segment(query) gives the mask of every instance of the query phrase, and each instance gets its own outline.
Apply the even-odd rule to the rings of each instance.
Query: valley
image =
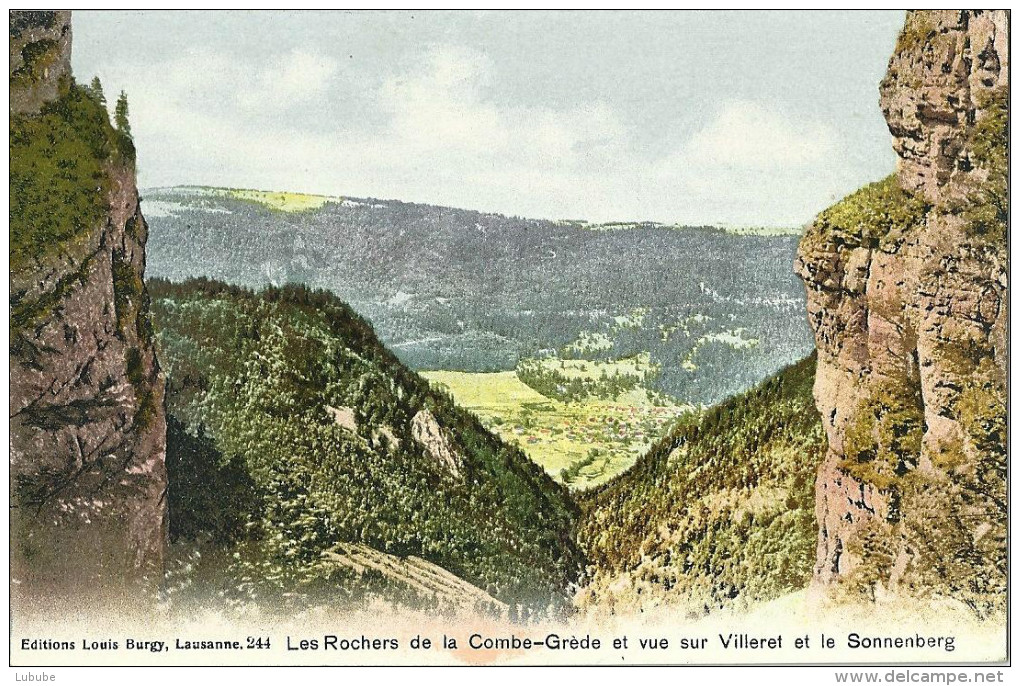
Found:
[[[330,624],[357,633],[351,617],[377,628],[418,616],[473,623],[471,636],[493,638],[483,659],[516,659],[518,637],[567,622],[575,626],[546,633],[543,652],[596,644],[590,627],[612,630],[614,623],[677,630],[712,623],[722,643],[719,654],[775,648],[770,638],[800,627],[808,612],[831,632],[849,620],[848,651],[880,649],[895,634],[921,636],[930,620],[980,624],[997,638],[950,657],[1008,661],[1009,85],[1007,11],[910,11],[879,87],[881,108],[897,158],[895,173],[845,196],[803,227],[683,225],[609,216],[593,196],[581,206],[613,221],[530,218],[374,197],[179,184],[137,191],[150,134],[135,141],[126,90],[108,100],[99,77],[77,82],[71,69],[71,13],[66,11],[11,11],[10,588],[12,630],[42,618],[59,633],[74,624],[143,617],[163,630],[195,622]],[[803,152],[802,179],[843,163],[826,145],[808,143],[809,116],[796,120],[795,135],[745,161],[739,117],[727,116],[715,148],[724,169],[731,161],[770,162],[728,184],[759,192],[768,186],[748,179],[793,167]],[[499,187],[514,196],[499,207],[577,208],[556,185]],[[596,161],[624,141],[623,128],[555,149]],[[196,165],[153,183],[253,177]],[[632,182],[605,196],[644,211],[655,192]],[[470,175],[453,179],[466,205],[485,204],[481,179]],[[459,69],[440,68],[440,83],[409,89],[418,96],[467,78]],[[260,112],[279,96],[280,77],[244,86],[277,96],[244,107]],[[162,653],[166,637],[126,642]],[[401,158],[425,153],[395,136]],[[741,615],[760,626],[723,626]]]
[[[543,395],[521,381],[515,372],[474,373],[473,372],[421,372],[434,386],[450,393],[458,404],[478,416],[486,428],[518,447],[556,479],[573,489],[583,489],[602,483],[630,467],[655,439],[679,417],[694,409],[661,401],[653,402],[646,389],[634,389],[609,399],[589,399],[577,401],[563,401]]]
[[[446,390],[505,440],[517,445],[555,479],[582,490],[624,471],[683,414],[703,408],[750,387],[813,349],[803,310],[803,289],[790,272],[798,236],[789,231],[744,227],[671,226],[647,222],[595,223],[528,219],[390,200],[190,186],[145,190],[144,201],[150,228],[148,272],[173,280],[204,276],[252,287],[298,282],[333,291],[373,325],[383,343],[403,362]]]

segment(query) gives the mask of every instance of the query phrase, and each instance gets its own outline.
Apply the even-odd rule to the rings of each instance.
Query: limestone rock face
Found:
[[[427,409],[416,413],[412,419],[411,426],[412,439],[434,460],[455,477],[460,475],[461,460],[458,454],[454,451],[434,415]]]
[[[819,533],[815,579],[822,585],[844,583],[866,591],[935,592],[983,612],[998,607],[996,598],[1005,588],[1005,384],[1007,365],[1007,281],[1005,157],[1008,72],[1008,15],[1001,11],[910,11],[881,87],[881,103],[899,160],[897,175],[861,190],[818,216],[801,241],[796,268],[806,285],[809,317],[819,351],[814,394],[830,445],[816,482]]]
[[[70,77],[71,37],[70,11],[12,11],[10,15],[10,51],[9,55],[10,89],[10,112],[20,114],[36,114],[43,104],[56,98],[60,81]]]
[[[1009,68],[1008,41],[1008,14],[1003,11],[984,12],[944,10],[915,12],[910,15],[902,32],[885,78],[880,86],[882,110],[893,137],[893,146],[899,156],[898,176],[904,188],[922,192],[932,199],[954,189],[954,180],[973,171],[968,159],[966,136],[981,110],[983,97],[995,90],[1008,86]]]
[[[129,599],[123,585],[141,589],[136,600],[159,588],[167,533],[166,504],[164,381],[156,360],[143,277],[147,228],[139,207],[133,162],[123,155],[105,160],[103,194],[108,210],[99,222],[77,229],[72,238],[11,266],[10,392],[10,454],[12,594],[17,601],[89,604],[100,598]],[[48,45],[55,35],[71,40],[67,13],[11,12],[11,50],[32,54],[31,37]],[[23,115],[59,96],[50,93],[54,69],[23,89],[12,74],[11,103]]]

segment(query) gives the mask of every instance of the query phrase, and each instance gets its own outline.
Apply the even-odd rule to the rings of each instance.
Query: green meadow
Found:
[[[630,467],[658,438],[662,436],[679,416],[692,410],[692,406],[680,406],[650,397],[648,391],[639,386],[610,399],[587,396],[583,400],[566,402],[547,397],[522,382],[515,372],[477,373],[445,371],[422,372],[433,385],[450,393],[457,404],[475,414],[485,426],[507,441],[515,444],[556,479],[574,489],[585,489],[602,483]],[[598,376],[604,368],[616,365],[632,368],[641,362],[623,361],[615,363],[587,363],[586,375]]]
[[[215,189],[216,192],[235,199],[256,202],[277,211],[288,212],[299,212],[321,208],[326,202],[341,200],[334,197],[302,193],[253,190],[249,189]]]

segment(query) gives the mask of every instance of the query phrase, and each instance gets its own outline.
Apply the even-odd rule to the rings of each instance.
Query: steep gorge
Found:
[[[872,598],[888,593],[939,596],[985,615],[1004,608],[1006,581],[1006,407],[1008,291],[1007,206],[1008,86],[1009,70],[1007,11],[910,11],[880,89],[882,106],[899,160],[896,175],[860,190],[819,215],[800,243],[797,270],[807,287],[809,317],[819,353],[814,394],[830,446],[815,483],[819,536],[814,578],[817,584]]]
[[[827,450],[807,393],[811,369],[806,362],[678,429],[626,476],[582,499],[581,548],[597,565],[586,597],[619,606],[685,600],[698,612],[769,598],[802,587],[811,573],[811,474],[820,457],[814,501],[819,531],[814,571],[816,584],[874,598],[884,593],[932,594],[962,603],[984,616],[1004,607],[1006,578],[1007,176],[1008,14],[1000,11],[910,12],[881,88],[881,102],[900,161],[897,175],[859,191],[820,215],[801,242],[797,268],[808,291],[808,313],[819,350],[813,395],[824,426]],[[71,23],[68,12],[12,12],[11,17],[11,388],[12,589],[23,598],[49,597],[85,605],[97,597],[146,597],[111,587],[121,581],[155,591],[161,580],[167,535],[164,382],[156,360],[144,277],[147,228],[138,206],[133,148],[128,131],[111,126],[100,92],[74,84],[70,74]],[[480,446],[474,468],[491,490],[461,488],[464,512],[478,512],[477,499],[515,491],[534,494],[513,510],[526,525],[508,533],[466,516],[456,520],[467,534],[492,531],[492,549],[528,548],[511,575],[499,554],[467,556],[477,580],[511,595],[533,578],[557,576],[556,589],[571,584],[581,556],[567,541],[574,517],[569,499],[520,457],[473,428],[465,435]],[[403,446],[428,443],[431,457],[457,478],[465,468],[459,452],[441,446],[434,423],[416,406]],[[402,518],[394,529],[411,544],[356,521],[348,527],[402,552],[411,545],[428,547]],[[432,496],[416,485],[400,493],[410,502]],[[381,406],[398,407],[381,384],[375,393]],[[747,556],[747,565],[721,559],[728,549]],[[548,511],[534,531],[527,515]],[[443,550],[445,564],[463,556]]]
[[[15,603],[50,603],[83,607],[105,600],[149,599],[161,582],[166,535],[164,382],[156,360],[144,282],[146,228],[135,183],[134,150],[127,127],[112,127],[101,90],[75,85],[70,70],[71,30],[68,11],[11,11],[10,16],[10,367],[11,588]],[[125,593],[124,584],[143,593]]]

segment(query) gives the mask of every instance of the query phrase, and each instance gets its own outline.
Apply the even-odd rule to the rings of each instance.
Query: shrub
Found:
[[[87,90],[73,84],[58,99],[45,105],[38,116],[11,116],[10,128],[10,255],[12,271],[17,272],[26,268],[30,262],[66,248],[69,241],[94,229],[108,212],[107,199],[110,184],[106,166],[122,155],[117,132],[111,127],[107,111]]]

